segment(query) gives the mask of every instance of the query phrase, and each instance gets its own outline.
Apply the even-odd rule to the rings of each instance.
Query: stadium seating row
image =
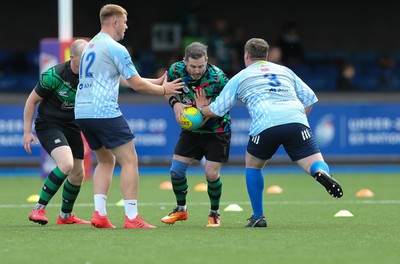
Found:
[[[339,91],[338,86],[338,78],[340,77],[342,64],[345,62],[353,63],[355,70],[355,75],[352,81],[355,87],[361,91],[400,91],[400,52],[394,52],[389,54],[395,59],[395,64],[392,69],[382,68],[379,63],[379,59],[383,54],[368,52],[363,52],[355,53],[344,51],[336,51],[326,52],[313,51],[305,53],[304,61],[289,67],[313,89],[317,91]],[[0,51],[0,91],[7,92],[26,92],[32,90],[38,80],[39,70],[39,51],[32,50],[27,52],[9,51]],[[141,70],[143,75],[145,70],[147,75],[151,74],[150,69],[156,69],[156,65],[159,64],[156,60],[156,56],[139,56],[136,60],[137,67]],[[390,83],[386,86],[382,86],[385,79]]]

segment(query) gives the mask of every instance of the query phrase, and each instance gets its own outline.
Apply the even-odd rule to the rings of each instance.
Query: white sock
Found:
[[[137,206],[137,200],[124,200],[125,212],[126,216],[131,220],[137,217],[138,213]]]
[[[65,213],[61,211],[60,214],[59,214],[62,219],[66,219],[72,216],[72,213]]]
[[[185,205],[181,206],[183,205],[178,205],[177,208],[178,206],[178,211],[181,212],[186,212],[187,210],[187,206]]]
[[[34,210],[42,209],[46,209],[46,205],[44,205],[37,203],[34,208]]]
[[[106,209],[107,195],[101,194],[96,194],[94,195],[94,199],[95,211],[97,211],[98,212],[100,216],[106,216],[107,214]]]

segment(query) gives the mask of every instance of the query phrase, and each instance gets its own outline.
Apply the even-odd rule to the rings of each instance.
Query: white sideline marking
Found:
[[[400,204],[400,200],[353,200],[339,201],[333,200],[331,201],[286,201],[264,202],[265,205],[323,205],[332,204],[340,202],[342,204],[370,204],[374,205],[391,204]],[[139,206],[175,206],[177,202],[139,202]],[[22,208],[33,207],[36,203],[30,203],[28,204],[19,204],[21,205],[13,204],[0,204],[0,208]],[[220,205],[228,205],[233,203],[243,205],[250,205],[250,201],[239,201],[241,202],[234,201],[229,202],[221,202]],[[95,205],[92,203],[78,203],[73,206],[76,207],[92,207]],[[191,202],[191,206],[194,205],[209,205],[209,202]],[[62,205],[51,203],[46,207],[59,207]],[[116,203],[107,202],[107,207],[117,206]]]

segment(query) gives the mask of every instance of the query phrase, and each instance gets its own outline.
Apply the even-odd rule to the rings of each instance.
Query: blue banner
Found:
[[[311,128],[324,156],[341,157],[351,156],[361,159],[365,157],[381,157],[400,155],[400,107],[396,104],[342,104],[338,103],[332,104],[316,103],[309,117]],[[121,104],[121,109],[135,135],[135,145],[141,162],[150,163],[152,159],[164,159],[169,161],[173,154],[174,147],[180,133],[180,127],[176,122],[172,109],[166,104]],[[0,105],[0,159],[6,160],[19,159],[40,159],[41,151],[40,145],[32,145],[32,155],[28,155],[24,150],[22,141],[23,131],[23,105]],[[248,130],[251,121],[246,108],[239,103],[231,110],[232,122],[232,140],[230,156],[233,159],[243,159],[248,139]],[[276,153],[276,157],[288,157],[282,148]]]
[[[31,146],[32,152],[31,156],[27,154],[23,146],[23,114],[24,104],[16,104],[14,105],[1,105],[0,108],[0,159],[10,160],[11,159],[39,159],[41,146],[32,144],[34,145]]]
[[[397,104],[360,104],[355,103],[351,104],[340,104],[317,104],[312,111],[309,120],[322,152],[331,155],[346,155],[369,156],[400,155],[400,106]]]
[[[397,104],[343,104],[340,103],[330,104],[317,103],[313,108],[309,117],[309,123],[320,148],[324,156],[341,157],[352,156],[360,159],[373,157],[400,156],[400,106]],[[233,127],[232,148],[232,152],[233,156],[240,155],[239,151],[244,149],[248,141],[247,131],[251,121],[244,106],[235,106],[231,111]],[[287,156],[282,146],[275,155],[280,158]]]

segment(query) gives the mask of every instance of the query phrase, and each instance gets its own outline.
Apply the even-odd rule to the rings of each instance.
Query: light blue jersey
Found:
[[[305,112],[305,107],[309,106],[318,101],[314,92],[291,70],[284,66],[265,61],[259,61],[247,67],[231,78],[215,101],[210,104],[210,110],[219,116],[223,116],[226,112],[234,106],[238,100],[244,103],[247,108],[252,119],[252,123],[250,127],[249,135],[254,136],[271,127],[291,123],[300,123],[309,127],[308,121]]]
[[[122,115],[118,102],[120,75],[127,80],[138,73],[133,64],[130,54],[124,46],[112,39],[110,35],[100,32],[91,40],[86,45],[83,51],[80,63],[79,83],[76,95],[75,104],[75,119],[94,118],[114,118]]]

